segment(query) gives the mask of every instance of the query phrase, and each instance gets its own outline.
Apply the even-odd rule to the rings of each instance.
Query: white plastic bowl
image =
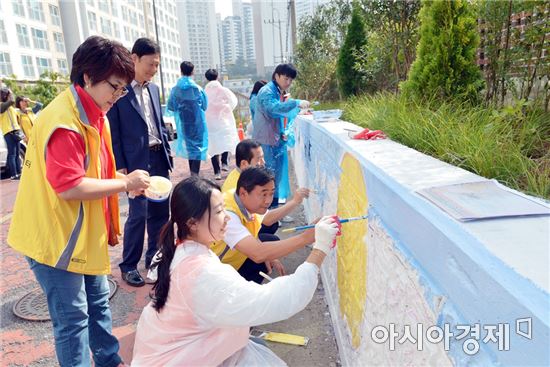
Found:
[[[150,176],[150,184],[149,188],[145,190],[145,195],[150,201],[157,202],[162,202],[168,199],[170,195],[172,188],[172,182],[168,179],[164,177],[160,176]]]

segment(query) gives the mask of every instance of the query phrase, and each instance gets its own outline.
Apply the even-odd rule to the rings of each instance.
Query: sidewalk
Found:
[[[55,355],[51,322],[32,322],[23,320],[15,316],[12,311],[13,305],[23,296],[38,286],[24,258],[5,244],[18,182],[4,180],[0,182],[0,324],[0,366],[57,366]],[[324,294],[323,284],[319,283],[316,293],[307,308],[290,319],[276,323],[258,327],[258,329],[288,333],[310,337],[308,347],[300,347],[268,342],[268,346],[290,366],[340,366],[336,343]],[[112,278],[118,283],[118,289],[111,301],[111,308],[113,316],[113,331],[121,343],[121,355],[127,363],[131,360],[135,328],[142,309],[149,301],[150,284],[140,288],[129,287],[121,278],[118,267],[122,254],[122,243],[110,250],[112,271]],[[287,271],[291,273],[304,261],[310,250],[306,248],[284,258],[283,262]],[[175,184],[190,174],[186,159],[175,158],[176,169],[171,179]],[[202,164],[201,176],[213,179],[212,167],[209,162]],[[294,226],[304,224],[303,212],[291,213],[295,221],[284,226]],[[121,218],[123,222],[127,215],[127,199],[121,195]],[[139,270],[145,275],[144,265],[142,260]]]

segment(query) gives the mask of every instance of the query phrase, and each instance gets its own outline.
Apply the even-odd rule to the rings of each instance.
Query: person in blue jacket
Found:
[[[208,137],[205,112],[207,108],[207,97],[203,89],[195,83],[191,76],[193,75],[194,65],[188,61],[183,61],[180,66],[182,76],[172,90],[168,101],[167,110],[174,112],[177,130],[176,155],[188,159],[190,170],[193,174],[199,174],[201,161],[206,160],[208,147]]]
[[[260,81],[256,81],[251,92],[250,96],[249,109],[250,107],[251,117],[252,121],[253,121],[256,110],[257,95],[260,89],[267,84],[267,81],[263,80],[258,80]]]
[[[274,172],[276,189],[272,206],[277,206],[280,198],[287,198],[290,194],[290,187],[288,177],[287,129],[285,125],[297,116],[300,110],[310,107],[308,101],[289,98],[287,92],[297,75],[297,71],[292,64],[279,64],[275,69],[272,76],[272,81],[260,89],[256,98],[252,137],[262,145],[266,167]]]

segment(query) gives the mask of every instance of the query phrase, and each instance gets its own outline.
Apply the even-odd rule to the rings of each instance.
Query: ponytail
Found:
[[[163,309],[167,301],[170,287],[170,267],[174,257],[177,246],[175,240],[183,241],[189,237],[190,231],[187,223],[191,219],[200,220],[208,211],[208,218],[210,223],[210,200],[211,194],[213,189],[220,190],[219,186],[212,182],[197,176],[192,176],[177,184],[172,193],[170,201],[170,209],[171,215],[169,221],[163,227],[159,236],[158,246],[159,250],[155,256],[150,268],[157,267],[157,279],[153,287],[151,296],[154,308],[158,313]]]
[[[160,261],[156,264],[157,270],[157,279],[152,289],[153,293],[153,306],[157,312],[160,312],[166,303],[170,286],[170,266],[174,256],[176,249],[174,231],[174,220],[170,218],[169,222],[164,225],[159,236],[160,256]]]

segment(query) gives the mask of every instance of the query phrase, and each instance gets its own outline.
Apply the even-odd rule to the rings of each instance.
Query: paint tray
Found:
[[[308,337],[301,336],[290,334],[274,332],[267,331],[253,330],[251,333],[251,335],[267,341],[287,344],[301,346],[307,346],[309,339]]]

